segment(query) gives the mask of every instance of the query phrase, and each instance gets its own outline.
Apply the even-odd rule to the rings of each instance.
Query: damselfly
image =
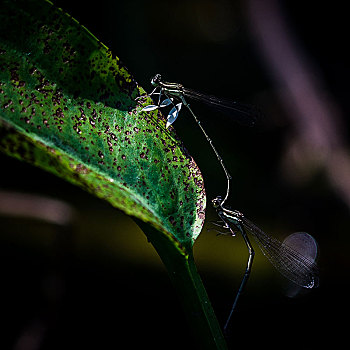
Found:
[[[247,233],[253,236],[258,245],[264,254],[282,275],[299,286],[306,288],[310,288],[317,287],[319,279],[317,266],[311,257],[315,252],[308,254],[304,254],[302,249],[280,241],[266,234],[262,230],[249,220],[240,212],[236,210],[231,210],[224,206],[229,194],[231,176],[226,168],[222,159],[205,130],[185,99],[185,97],[191,98],[207,104],[234,116],[235,120],[244,125],[253,126],[256,120],[257,112],[253,107],[247,106],[231,101],[200,93],[186,88],[180,84],[175,83],[163,82],[159,73],[150,81],[155,88],[148,96],[155,95],[159,95],[157,104],[152,104],[143,108],[143,111],[149,111],[172,105],[173,106],[168,115],[166,127],[169,127],[177,118],[183,104],[189,110],[212,148],[225,173],[227,181],[227,189],[225,197],[217,196],[212,203],[219,217],[222,221],[221,227],[228,230],[228,234],[235,236],[236,230],[240,232],[248,249],[249,255],[246,270],[237,293],[227,321],[224,328],[226,331],[230,322],[233,311],[248,279],[255,254]],[[303,234],[309,239],[315,242],[311,235]],[[161,101],[163,94],[166,98]]]
[[[201,93],[184,87],[182,84],[166,82],[162,81],[161,74],[157,74],[151,79],[151,84],[156,88],[147,96],[158,95],[158,103],[146,106],[141,110],[146,111],[150,111],[172,105],[173,107],[168,114],[166,128],[175,122],[183,105],[188,109],[203,133],[213,150],[224,171],[227,181],[227,187],[226,194],[222,202],[223,205],[229,196],[230,182],[232,178],[224,164],[223,160],[216,149],[211,139],[206,132],[201,123],[190,107],[185,98],[188,98],[202,102],[232,116],[239,123],[246,126],[253,126],[256,121],[258,113],[254,107],[242,104],[223,98],[218,98],[214,96]],[[163,94],[166,98],[162,101],[161,101]]]
[[[221,227],[228,230],[231,236],[235,236],[235,229],[240,232],[248,249],[249,255],[246,270],[235,298],[231,311],[224,327],[225,332],[229,324],[232,314],[236,306],[239,297],[248,279],[251,269],[255,253],[248,236],[247,233],[253,236],[259,247],[275,268],[285,277],[300,287],[309,288],[313,288],[317,287],[319,283],[318,268],[314,261],[315,260],[317,247],[316,243],[310,248],[308,253],[301,253],[302,249],[290,243],[283,243],[264,232],[240,212],[236,210],[229,210],[222,205],[222,198],[219,196],[212,200],[212,203],[222,221]],[[305,233],[300,233],[304,239],[313,240],[312,236]],[[300,244],[305,245],[306,241]]]

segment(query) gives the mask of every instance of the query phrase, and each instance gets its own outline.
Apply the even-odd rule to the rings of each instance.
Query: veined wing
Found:
[[[244,217],[242,219],[244,226],[247,230],[254,238],[257,243],[264,254],[281,274],[291,281],[304,288],[314,288],[318,286],[319,282],[319,274],[317,266],[313,261],[301,254],[296,250],[291,247],[268,235],[253,223]]]
[[[216,96],[204,94],[184,87],[182,89],[183,94],[191,99],[199,101],[219,110],[228,115],[233,117],[235,121],[244,126],[254,126],[257,120],[261,114],[255,107],[239,103],[228,99],[215,97]]]

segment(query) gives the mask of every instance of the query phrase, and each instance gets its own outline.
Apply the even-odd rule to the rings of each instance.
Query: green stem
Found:
[[[167,269],[171,280],[177,291],[186,313],[187,318],[191,327],[195,334],[201,349],[214,350],[212,349],[226,350],[227,346],[218,322],[201,279],[196,268],[191,248],[189,249],[182,246],[172,237],[160,234],[150,226],[137,220],[138,225],[140,226],[156,250]]]

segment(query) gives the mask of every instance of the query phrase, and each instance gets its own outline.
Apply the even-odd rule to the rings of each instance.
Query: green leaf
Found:
[[[173,128],[166,129],[166,121],[159,111],[140,112],[144,106],[151,103],[150,98],[144,99],[143,105],[136,103],[135,98],[144,92],[117,57],[113,58],[111,52],[86,29],[71,17],[45,0],[1,1],[0,9],[0,150],[7,154],[40,167],[81,187],[136,218],[159,253],[191,313],[197,312],[194,320],[207,348],[226,348],[220,330],[193,262],[192,247],[203,226],[206,198],[201,174],[196,164],[176,135]]]
[[[166,131],[164,118],[158,113],[140,113],[141,106],[136,105],[135,98],[143,92],[118,58],[112,58],[111,52],[85,29],[61,11],[53,8],[48,2],[28,1],[16,2],[2,2],[7,7],[0,12],[1,30],[6,36],[2,38],[0,56],[1,76],[1,118],[3,127],[12,127],[12,131],[6,130],[1,143],[6,152],[36,164],[85,188],[108,201],[114,206],[152,225],[157,229],[170,234],[185,245],[192,245],[200,231],[204,220],[205,198],[202,177],[195,163],[184,149],[173,131]],[[39,163],[33,153],[38,151],[49,154],[46,160],[43,154]]]

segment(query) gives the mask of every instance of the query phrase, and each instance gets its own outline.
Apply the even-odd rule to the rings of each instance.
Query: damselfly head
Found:
[[[213,207],[216,209],[217,208],[221,207],[221,204],[223,200],[221,196],[218,196],[212,200]]]
[[[160,81],[161,81],[161,76],[160,74],[156,74],[151,80],[151,84],[154,86],[158,86]]]

